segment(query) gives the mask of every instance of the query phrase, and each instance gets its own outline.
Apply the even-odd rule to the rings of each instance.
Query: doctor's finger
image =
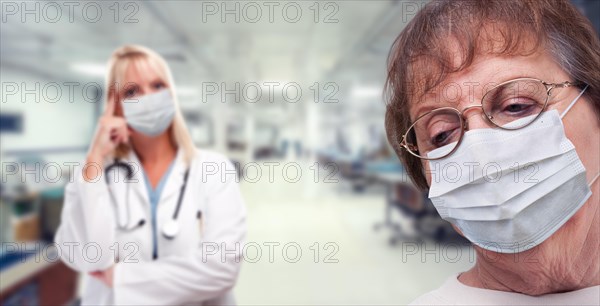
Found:
[[[115,143],[123,143],[121,142],[127,143],[129,138],[129,131],[128,131],[126,126],[120,125],[114,125],[110,127],[109,136],[111,141]]]
[[[99,119],[98,128],[99,126],[99,132],[103,134],[107,133],[111,134],[123,124],[116,120],[114,120],[114,117],[104,116]]]
[[[112,132],[117,133],[121,140],[127,141],[130,135],[127,123],[124,119],[125,118],[117,117],[113,117],[111,121],[112,121],[111,125],[113,128]]]
[[[118,141],[120,143],[128,143],[129,141],[129,132],[126,126],[125,126],[117,129]]]
[[[105,117],[101,118],[101,124],[106,128],[112,131],[112,130],[117,129],[126,128],[127,124],[126,120],[124,118],[120,117],[110,116]]]
[[[107,100],[105,110],[103,114],[103,116],[114,116],[115,112],[117,96],[114,94],[108,99]]]

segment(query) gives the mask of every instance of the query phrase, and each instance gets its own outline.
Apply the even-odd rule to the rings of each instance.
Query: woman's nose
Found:
[[[140,86],[139,92],[140,96],[148,95],[148,94],[152,93],[150,88],[147,86]]]
[[[492,126],[490,122],[481,108],[477,107],[478,108],[471,108],[467,109],[463,112],[463,116],[465,121],[467,125],[468,130],[478,129],[491,128]]]

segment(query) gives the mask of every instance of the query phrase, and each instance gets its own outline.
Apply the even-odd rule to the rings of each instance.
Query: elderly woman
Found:
[[[385,122],[388,139],[405,165],[414,183],[422,189],[429,189],[429,196],[442,217],[452,223],[455,229],[473,243],[478,259],[471,270],[453,276],[440,288],[418,298],[413,304],[519,304],[600,304],[600,188],[598,178],[600,170],[600,42],[590,23],[566,0],[503,1],[433,1],[423,7],[395,41],[389,57],[386,89],[389,96]]]

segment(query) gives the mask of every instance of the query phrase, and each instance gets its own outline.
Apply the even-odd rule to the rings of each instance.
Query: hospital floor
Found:
[[[474,263],[472,249],[455,245],[439,245],[430,240],[423,245],[409,239],[391,247],[388,242],[392,232],[388,229],[374,230],[373,225],[383,220],[385,201],[384,190],[375,186],[362,193],[353,193],[346,182],[325,183],[321,177],[316,184],[308,167],[302,167],[304,171],[301,181],[289,183],[276,170],[272,182],[264,178],[255,183],[242,179],[241,186],[248,210],[248,243],[252,243],[252,247],[246,247],[246,255],[235,292],[239,305],[393,305],[406,304],[422,294],[438,287],[452,274],[469,269]],[[403,219],[398,215],[395,219],[402,223]],[[272,256],[269,255],[269,245],[272,246]],[[259,246],[262,254],[258,254]]]

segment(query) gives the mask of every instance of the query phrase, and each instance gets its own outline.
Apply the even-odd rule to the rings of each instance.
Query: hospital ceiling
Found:
[[[27,22],[9,22],[1,24],[1,53],[2,73],[18,71],[44,79],[59,81],[103,81],[102,73],[83,74],[73,70],[75,64],[103,66],[111,51],[122,44],[133,43],[145,45],[154,49],[164,56],[171,66],[178,87],[182,89],[182,104],[191,109],[201,104],[202,82],[238,82],[242,83],[274,81],[282,83],[297,82],[306,92],[311,84],[333,82],[340,87],[335,97],[341,102],[322,106],[321,112],[336,114],[358,111],[379,116],[384,111],[380,95],[371,95],[370,99],[351,97],[357,87],[381,89],[385,78],[385,61],[391,44],[408,19],[403,13],[406,9],[405,3],[396,1],[339,1],[325,9],[325,3],[320,3],[320,21],[335,10],[332,23],[314,22],[313,2],[299,1],[305,15],[296,22],[286,22],[276,7],[272,23],[267,16],[267,8],[260,2],[251,2],[262,7],[262,16],[257,23],[246,22],[243,14],[239,22],[235,22],[235,16],[227,16],[227,22],[222,22],[222,16],[203,14],[207,3],[199,1],[135,1],[135,23],[114,22],[111,18],[102,18],[97,22],[87,22],[75,11],[72,22],[64,16],[68,15],[67,7],[62,6],[63,16],[57,23],[37,22],[30,17]],[[234,108],[260,109],[278,107],[302,114],[306,113],[306,108],[299,104],[278,106],[271,103],[241,104],[232,103]],[[112,1],[97,1],[105,15],[111,13]],[[242,7],[250,2],[238,2]],[[119,18],[125,19],[125,9]],[[268,111],[264,117],[273,117]],[[210,2],[219,5],[223,2]]]

